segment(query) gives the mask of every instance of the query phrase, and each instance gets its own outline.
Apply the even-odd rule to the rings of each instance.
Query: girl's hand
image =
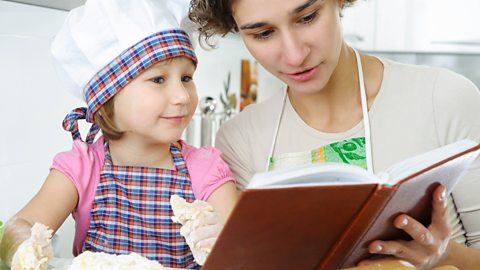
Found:
[[[204,201],[196,200],[194,202],[190,203],[178,195],[171,195],[170,202],[174,215],[172,219],[175,222],[181,223],[180,233],[185,239],[191,250],[195,260],[199,265],[203,265],[215,242],[223,226],[223,220],[209,203]]]
[[[0,245],[0,256],[4,264],[11,265],[15,253],[21,244],[31,236],[31,228],[37,222],[46,225],[55,232],[75,208],[78,201],[78,195],[77,190],[73,183],[67,176],[56,170],[51,170],[45,182],[40,190],[25,207],[20,210],[17,214],[6,223],[4,235]]]
[[[11,267],[12,270],[35,269],[47,269],[49,261],[53,258],[53,248],[51,244],[51,239],[53,231],[46,226],[39,223],[35,223],[31,229],[30,237],[21,244],[18,248],[13,256]]]
[[[201,214],[197,220],[193,221],[193,230],[189,236],[195,247],[210,253],[213,246],[216,241],[218,236],[223,228],[224,223],[222,219],[216,212],[206,212]]]
[[[447,201],[445,188],[441,186],[434,191],[433,200],[432,222],[427,229],[420,223],[407,215],[402,214],[395,218],[394,222],[394,226],[405,231],[414,239],[410,241],[401,240],[389,241],[383,241],[377,240],[372,242],[368,248],[370,253],[388,255],[395,257],[395,259],[405,260],[411,263],[418,269],[430,269],[437,265],[443,259],[447,256],[447,249],[450,237],[450,228],[447,216]],[[370,264],[378,260],[364,260],[358,265],[363,265]]]

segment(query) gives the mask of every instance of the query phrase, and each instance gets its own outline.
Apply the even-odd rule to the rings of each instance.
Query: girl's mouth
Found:
[[[178,124],[182,122],[185,118],[185,116],[171,116],[167,117],[161,117],[164,119],[174,124]]]

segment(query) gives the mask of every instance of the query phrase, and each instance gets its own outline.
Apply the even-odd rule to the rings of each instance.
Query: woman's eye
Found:
[[[158,84],[160,84],[164,82],[166,80],[162,77],[156,77],[150,80],[153,81],[151,82]]]
[[[183,81],[181,82],[189,82],[193,80],[192,76],[191,76],[186,75],[182,76],[181,80]]]
[[[269,38],[273,33],[273,30],[267,30],[257,33],[253,34],[254,39],[258,39],[260,40]]]
[[[316,11],[308,15],[301,18],[300,21],[302,23],[306,24],[310,23],[317,17],[318,13],[318,11]]]

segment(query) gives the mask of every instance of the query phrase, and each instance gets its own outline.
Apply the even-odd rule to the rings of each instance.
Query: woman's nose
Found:
[[[282,57],[285,62],[290,66],[301,66],[304,62],[308,55],[310,50],[306,43],[301,36],[295,34],[290,32],[283,36],[282,49],[281,47],[282,53]]]

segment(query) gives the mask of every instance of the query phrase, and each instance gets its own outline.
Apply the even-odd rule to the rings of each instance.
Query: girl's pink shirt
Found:
[[[51,168],[61,172],[70,179],[77,189],[78,195],[78,203],[76,208],[72,213],[75,223],[75,236],[73,246],[73,253],[75,256],[81,253],[83,244],[90,222],[90,214],[97,186],[100,179],[100,173],[103,167],[105,154],[103,146],[104,142],[103,137],[92,144],[88,145],[84,142],[76,139],[73,143],[72,150],[60,153],[55,156]],[[217,149],[213,147],[208,147],[196,148],[187,144],[183,141],[180,141],[182,147],[181,151],[189,171],[193,190],[196,199],[201,200],[207,200],[212,193],[220,186],[229,181],[233,181],[233,176],[228,166],[221,158],[221,152]]]

